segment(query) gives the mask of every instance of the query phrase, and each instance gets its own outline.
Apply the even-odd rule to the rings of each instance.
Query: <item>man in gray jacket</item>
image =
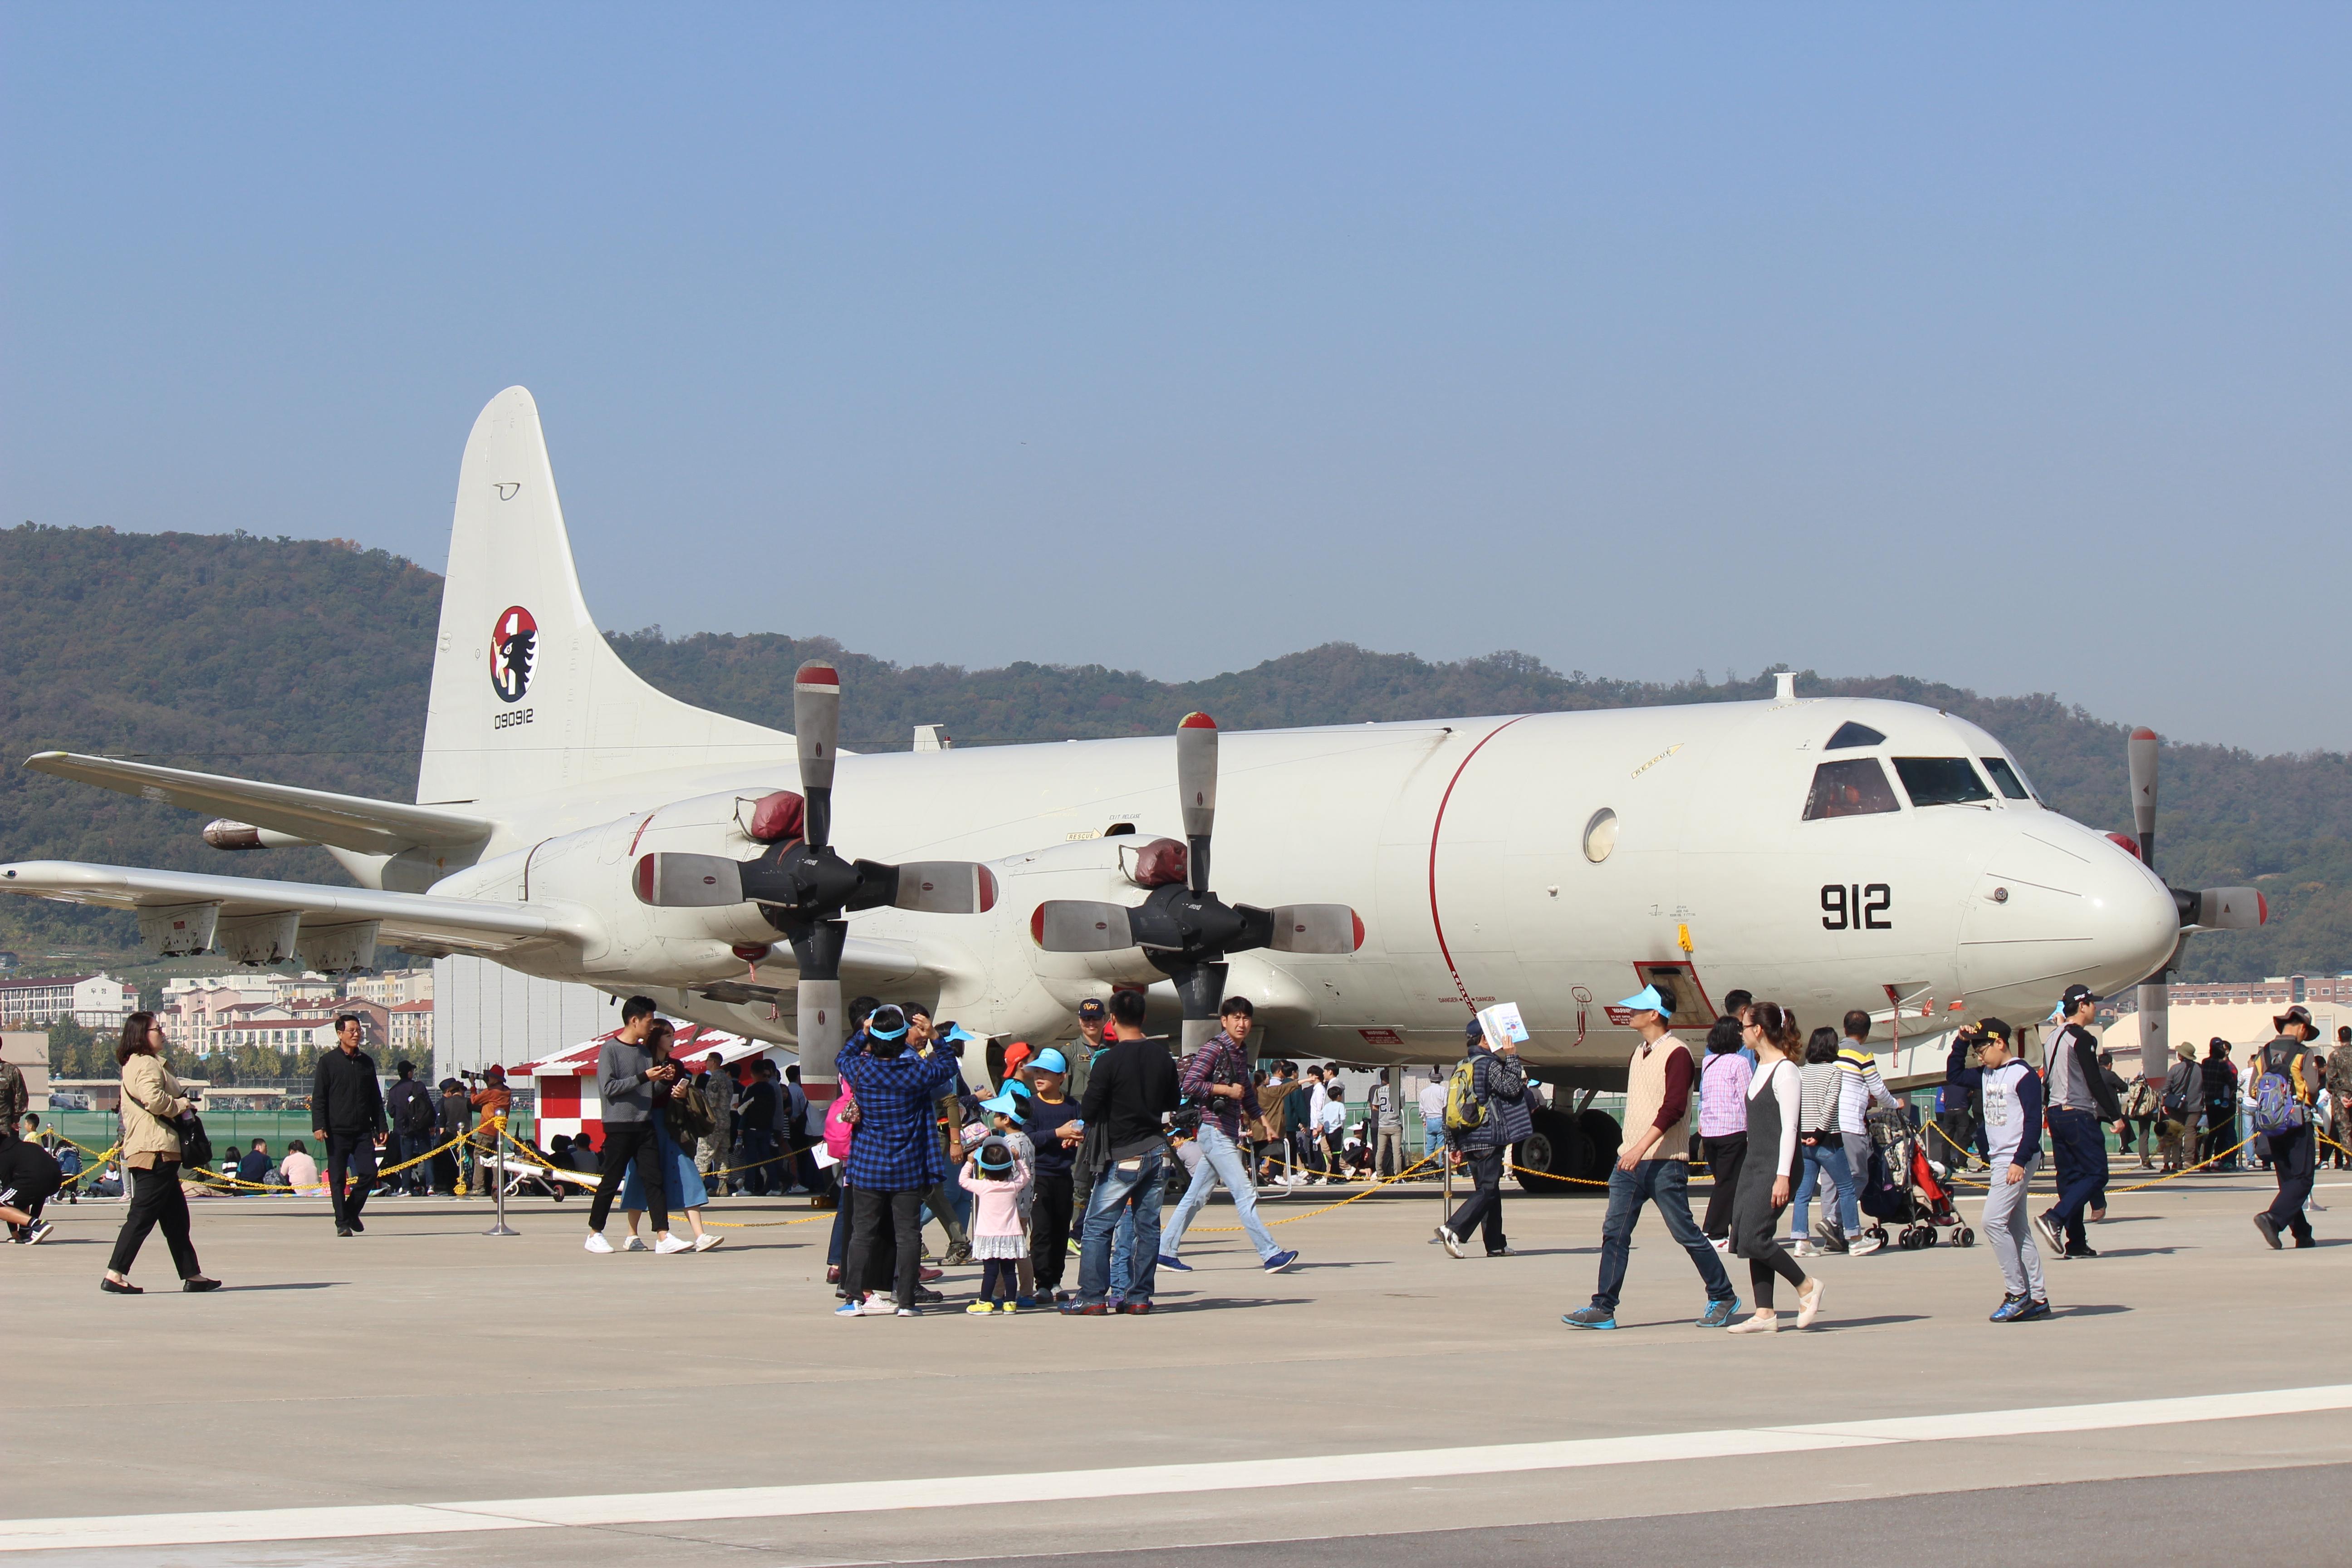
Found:
[[[692,1246],[669,1235],[666,1186],[656,1132],[655,1087],[676,1080],[678,1070],[674,1064],[655,1065],[645,1041],[656,1011],[651,999],[638,994],[624,1003],[622,1028],[600,1047],[598,1075],[604,1137],[600,1185],[591,1203],[585,1247],[592,1253],[612,1253],[614,1249],[602,1233],[611,1208],[622,1191],[627,1169],[634,1163],[652,1221],[657,1253],[691,1251]]]

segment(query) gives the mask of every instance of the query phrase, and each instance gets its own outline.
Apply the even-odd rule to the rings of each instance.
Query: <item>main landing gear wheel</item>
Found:
[[[1574,1191],[1573,1179],[1585,1176],[1592,1162],[1592,1153],[1574,1119],[1564,1113],[1548,1108],[1531,1113],[1532,1131],[1517,1147],[1517,1177],[1522,1189],[1533,1195],[1559,1195]]]
[[[1614,1117],[1597,1110],[1588,1109],[1578,1114],[1577,1124],[1591,1153],[1590,1167],[1582,1173],[1588,1180],[1606,1182],[1622,1140],[1622,1129]]]

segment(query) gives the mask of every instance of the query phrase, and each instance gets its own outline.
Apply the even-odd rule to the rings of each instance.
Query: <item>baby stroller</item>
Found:
[[[1889,1224],[1903,1227],[1894,1240],[1902,1250],[1914,1250],[1934,1246],[1940,1227],[1949,1227],[1952,1246],[1972,1247],[1975,1233],[1961,1221],[1953,1205],[1948,1189],[1939,1181],[1929,1164],[1912,1107],[1898,1110],[1872,1110],[1865,1118],[1873,1148],[1869,1171],[1858,1196],[1860,1208],[1874,1220],[1865,1234],[1885,1244]]]

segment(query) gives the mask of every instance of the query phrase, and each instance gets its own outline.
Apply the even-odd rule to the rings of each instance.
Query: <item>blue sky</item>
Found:
[[[480,404],[518,381],[539,397],[590,602],[608,626],[818,633],[900,660],[1096,662],[1186,678],[1338,638],[1444,658],[1517,647],[1565,669],[1660,679],[1789,662],[1837,674],[1906,672],[1997,691],[2054,690],[2106,716],[2266,751],[2352,747],[2343,653],[2352,451],[2352,11],[2303,6],[756,6],[39,7],[0,10],[0,515],[60,524],[348,536],[441,565],[459,448]]]

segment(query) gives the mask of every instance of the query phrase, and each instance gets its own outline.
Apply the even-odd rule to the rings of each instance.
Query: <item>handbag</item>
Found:
[[[214,1148],[199,1114],[192,1110],[182,1113],[174,1121],[181,1142],[180,1162],[184,1165],[210,1166],[214,1159]]]

